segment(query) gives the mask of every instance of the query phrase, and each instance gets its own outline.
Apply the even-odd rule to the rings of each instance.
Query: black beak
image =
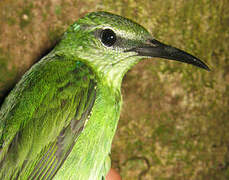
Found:
[[[209,67],[203,62],[197,58],[181,50],[171,46],[166,45],[154,39],[149,41],[146,44],[126,51],[133,51],[137,53],[138,53],[139,56],[156,57],[163,58],[171,60],[174,60],[190,64],[204,69],[210,71]]]

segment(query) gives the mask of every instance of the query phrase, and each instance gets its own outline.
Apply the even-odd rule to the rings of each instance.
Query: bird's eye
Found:
[[[104,29],[103,31],[102,29],[101,36],[101,40],[104,45],[109,47],[113,45],[114,45],[114,44],[116,41],[116,34],[110,29]]]

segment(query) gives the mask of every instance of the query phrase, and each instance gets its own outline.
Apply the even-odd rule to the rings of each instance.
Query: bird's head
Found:
[[[66,53],[70,56],[74,57],[83,61],[93,68],[101,78],[106,79],[116,85],[120,85],[123,76],[130,68],[144,58],[149,58],[156,57],[184,62],[209,70],[209,68],[199,59],[179,49],[164,44],[154,39],[147,30],[138,24],[130,20],[117,15],[105,12],[93,12],[80,19],[70,27],[64,35],[60,44],[64,45]]]

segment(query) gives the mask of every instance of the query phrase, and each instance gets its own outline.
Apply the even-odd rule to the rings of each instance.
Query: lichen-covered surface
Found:
[[[124,79],[123,86],[123,105],[122,114],[112,148],[112,159],[113,165],[121,174],[124,180],[149,179],[203,180],[208,179],[229,179],[229,70],[229,0],[204,0],[200,1],[168,0],[115,0],[70,0],[66,1],[56,0],[37,1],[21,0],[0,0],[0,97],[1,103],[5,96],[26,70],[52,48],[66,28],[74,21],[89,12],[99,10],[105,10],[131,18],[144,26],[159,40],[185,50],[195,55],[207,63],[213,71],[209,72],[184,64],[156,59],[143,61],[131,70]]]

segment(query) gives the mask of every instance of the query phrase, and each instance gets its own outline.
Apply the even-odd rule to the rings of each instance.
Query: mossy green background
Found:
[[[160,180],[168,179],[175,180],[229,179],[229,70],[229,0],[204,0],[200,1],[194,0],[115,0],[70,0],[66,1],[56,0],[37,1],[21,0],[1,0],[0,5],[0,100],[3,101],[4,97],[20,78],[22,74],[52,48],[69,25],[80,17],[91,11],[104,10],[124,16],[134,20],[148,29],[156,39],[189,52],[200,58],[209,65],[212,71],[208,72],[186,64],[158,59],[147,60],[143,61],[136,66],[125,76],[122,89],[124,102],[117,132],[112,147],[112,166],[120,172],[124,180],[144,179],[149,180],[153,179]]]

